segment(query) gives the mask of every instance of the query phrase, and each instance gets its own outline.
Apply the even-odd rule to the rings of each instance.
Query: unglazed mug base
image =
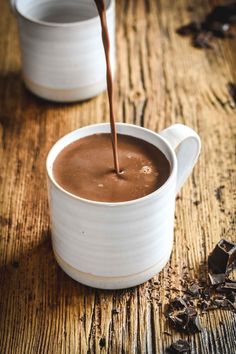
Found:
[[[26,87],[33,93],[37,96],[47,100],[58,102],[73,102],[85,100],[89,99],[96,96],[102,92],[106,90],[106,84],[103,80],[95,83],[91,85],[84,87],[86,86],[76,88],[60,89],[47,87],[40,85],[32,81],[25,77],[24,78],[24,82]]]
[[[170,258],[170,253],[162,259],[156,264],[150,268],[142,272],[127,276],[111,277],[106,277],[98,276],[87,273],[82,272],[66,263],[54,250],[54,254],[57,262],[64,272],[72,278],[82,284],[88,286],[99,289],[114,290],[128,288],[132,287],[137,286],[149,280],[154,276],[158,274],[166,265]]]

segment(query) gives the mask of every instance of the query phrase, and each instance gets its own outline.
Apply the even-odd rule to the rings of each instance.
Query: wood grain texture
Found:
[[[196,0],[194,14],[187,11],[188,0],[117,0],[117,73],[116,77],[117,121],[131,122],[158,131],[175,122],[185,123],[198,131],[203,143],[202,154],[193,174],[182,190],[176,203],[176,222],[174,247],[171,260],[161,273],[148,282],[136,288],[120,291],[100,291],[83,286],[70,279],[56,264],[51,248],[45,173],[45,158],[49,149],[58,138],[76,128],[92,123],[108,121],[109,113],[106,93],[86,102],[67,105],[47,102],[35,97],[26,90],[21,80],[19,48],[15,18],[12,14],[6,1],[1,0],[0,43],[0,180],[1,184],[0,199],[0,354],[56,353],[164,353],[167,346],[180,337],[188,339],[192,345],[192,354],[236,354],[236,316],[229,312],[216,310],[201,317],[204,327],[203,332],[189,337],[177,333],[170,328],[164,317],[163,312],[167,297],[176,295],[173,287],[181,288],[181,278],[185,273],[194,278],[199,275],[198,271],[217,241],[223,237],[235,241],[235,170],[236,166],[235,153],[236,120],[235,105],[227,90],[227,82],[236,82],[235,59],[236,47],[235,40],[216,40],[216,49],[207,51],[192,48],[188,38],[181,38],[175,33],[176,28],[194,18],[203,16],[217,1]]]

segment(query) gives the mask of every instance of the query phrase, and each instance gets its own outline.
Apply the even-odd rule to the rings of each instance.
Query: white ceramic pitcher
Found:
[[[48,155],[46,164],[48,176],[48,190],[50,209],[53,247],[56,258],[63,270],[73,278],[84,284],[99,288],[112,289],[126,288],[140,284],[149,279],[161,270],[169,260],[173,245],[174,215],[176,194],[186,180],[198,158],[201,144],[199,136],[190,128],[180,124],[176,124],[157,134],[139,126],[117,123],[117,133],[133,136],[149,142],[161,150],[170,162],[171,172],[167,181],[156,191],[142,198],[126,202],[110,203],[91,201],[73,195],[66,191],[55,181],[52,171],[53,164],[58,154],[69,144],[81,138],[97,133],[110,133],[110,124],[100,124],[88,126],[74,131],[60,139],[52,148]]]

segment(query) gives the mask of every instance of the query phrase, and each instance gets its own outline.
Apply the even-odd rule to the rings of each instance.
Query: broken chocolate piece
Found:
[[[224,38],[228,37],[230,25],[227,23],[216,22],[218,21],[210,23],[207,27],[208,27],[208,31],[211,31],[214,35],[216,37],[220,38]]]
[[[201,310],[202,311],[206,311],[208,309],[209,305],[208,301],[204,300],[201,300],[199,304],[199,306]]]
[[[224,283],[223,285],[222,283],[221,289],[225,290],[229,290],[236,291],[236,280],[227,279]]]
[[[225,276],[227,275],[223,274],[219,273],[220,274],[213,274],[209,273],[208,276],[209,274],[209,278],[212,285],[216,285],[221,284],[225,281]]]
[[[183,36],[188,36],[188,35],[192,37],[192,45],[195,47],[208,49],[213,47],[210,42],[211,38],[230,38],[234,37],[232,32],[230,34],[230,29],[232,25],[236,23],[236,2],[230,4],[218,6],[215,6],[209,14],[205,18],[202,22],[198,21],[194,21],[177,29],[177,33]]]
[[[208,258],[208,265],[210,272],[211,273],[215,274],[226,273],[227,271],[236,259],[236,245],[233,243],[229,241],[223,239],[218,242],[218,243]]]
[[[205,287],[204,289],[203,287],[202,293],[202,295],[201,293],[203,299],[205,300],[209,300],[211,296],[211,291],[210,287]]]
[[[233,303],[235,302],[235,298],[236,294],[232,291],[231,291],[227,293],[226,294],[226,298]]]
[[[213,47],[211,43],[210,42],[212,38],[212,36],[211,32],[201,32],[197,34],[197,35],[193,37],[193,39],[192,43],[194,47],[199,48],[212,49]]]
[[[167,349],[167,353],[174,354],[187,354],[191,352],[191,348],[189,343],[187,341],[180,339],[179,340],[171,344],[171,346]]]
[[[175,309],[180,310],[186,308],[187,308],[187,304],[188,304],[182,297],[179,297],[175,298],[175,299],[171,301],[170,306],[173,311]]]
[[[175,298],[169,305],[168,309],[166,314],[170,322],[170,323],[175,329],[189,334],[192,333],[200,332],[201,331],[201,327],[197,311],[193,305],[189,302],[187,302],[181,298]]]
[[[234,22],[234,18],[236,15],[236,2],[233,3],[225,5],[221,5],[214,7],[212,11],[206,16],[206,21],[207,23],[211,23],[217,21],[223,23],[232,23]]]
[[[216,297],[213,301],[213,305],[214,304],[219,308],[224,308],[228,307],[229,303],[228,305],[228,300],[224,298],[223,299],[217,298]]]
[[[200,293],[199,291],[200,289],[199,285],[195,283],[194,283],[188,287],[186,291],[187,293],[188,294],[192,296],[193,297],[198,297]]]
[[[186,25],[180,27],[175,31],[179,34],[183,36],[186,36],[191,34],[195,34],[200,32],[202,28],[201,27],[201,23],[196,21],[193,21]]]
[[[225,298],[219,299],[221,298],[216,298],[213,300],[213,304],[216,305],[217,308],[231,309],[232,310],[235,312],[236,312],[236,307],[233,302],[228,299],[224,297]]]

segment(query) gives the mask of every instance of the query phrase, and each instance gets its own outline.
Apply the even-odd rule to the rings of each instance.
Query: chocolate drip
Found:
[[[103,0],[94,0],[96,4],[99,14],[101,23],[102,31],[102,37],[105,54],[106,59],[106,63],[107,75],[106,73],[107,81],[107,88],[109,101],[110,113],[110,119],[111,131],[112,143],[114,163],[115,170],[118,175],[120,173],[118,156],[117,139],[117,135],[114,116],[114,108],[113,87],[113,83],[111,70],[110,59],[110,43],[106,15],[106,8]]]

